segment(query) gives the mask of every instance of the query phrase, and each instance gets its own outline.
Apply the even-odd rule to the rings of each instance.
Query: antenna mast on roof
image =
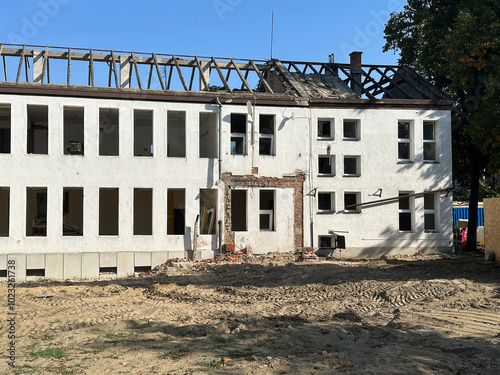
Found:
[[[271,51],[270,55],[271,61],[273,58],[273,36],[274,18],[274,10],[272,10],[271,30],[271,43],[270,47]]]

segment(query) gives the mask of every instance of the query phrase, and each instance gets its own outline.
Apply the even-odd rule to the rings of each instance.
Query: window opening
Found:
[[[119,156],[119,109],[115,108],[99,108],[99,155],[104,156]]]
[[[433,193],[424,194],[424,230],[427,231],[432,232],[436,231],[436,195]]]
[[[259,215],[260,231],[274,231],[274,204],[275,190],[260,190],[259,200],[260,208]]]
[[[47,188],[43,187],[26,187],[26,236],[47,236]]]
[[[351,207],[347,206],[359,204],[360,202],[360,193],[356,192],[347,192],[345,193],[344,194],[344,211],[347,213],[357,213],[361,212],[361,206]]]
[[[408,121],[398,121],[398,161],[411,161],[411,123]]]
[[[185,234],[185,189],[168,189],[167,216],[167,234],[174,235]]]
[[[330,192],[319,192],[318,195],[318,211],[323,212],[333,212],[334,210],[334,193]]]
[[[167,157],[186,157],[186,112],[182,111],[167,111]]]
[[[231,231],[247,231],[247,190],[231,190]]]
[[[152,235],[153,230],[152,226],[153,218],[153,190],[150,188],[134,188],[134,200],[133,235]]]
[[[99,193],[99,235],[111,235],[111,236],[119,234],[119,188],[100,188]]]
[[[335,173],[334,160],[335,160],[334,156],[320,156],[322,155],[318,156],[318,175],[323,176],[333,176]]]
[[[218,158],[218,140],[217,117],[217,113],[211,112],[200,112],[199,117],[199,146],[200,158]]]
[[[0,104],[0,153],[11,153],[11,108],[10,104]]]
[[[360,157],[358,156],[345,156],[344,159],[344,175],[349,176],[359,176],[360,174]]]
[[[318,119],[318,138],[320,139],[327,140],[331,140],[334,138],[333,135],[333,120],[327,119]]]
[[[356,120],[344,120],[343,123],[343,136],[344,140],[359,140],[359,122]]]
[[[231,155],[246,155],[246,148],[247,118],[245,114],[239,114],[231,113],[231,141],[230,145],[231,149]]]
[[[200,189],[200,234],[216,234],[217,212],[217,189]]]
[[[134,156],[144,156],[153,157],[153,110],[140,110],[134,109]]]
[[[63,216],[62,220],[63,224],[63,236],[83,236],[83,188],[64,187],[63,190]]]
[[[64,121],[63,132],[64,130],[64,155],[84,155],[84,107],[64,107],[63,113]]]
[[[414,192],[399,192],[399,231],[404,232],[411,232],[413,229],[413,197],[407,197]]]
[[[436,123],[431,121],[424,121],[423,124],[423,160],[429,162],[433,162],[437,161],[436,133]]]
[[[265,115],[261,114],[259,117],[259,131],[260,135],[259,140],[259,155],[275,155],[274,144],[275,132],[274,127],[274,115]]]
[[[10,215],[10,187],[0,187],[0,237],[9,237]]]
[[[48,106],[40,105],[27,105],[27,154],[48,154]]]

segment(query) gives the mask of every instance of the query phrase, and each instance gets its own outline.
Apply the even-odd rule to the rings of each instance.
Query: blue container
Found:
[[[469,210],[466,206],[466,208],[460,208],[453,208],[453,227],[455,228],[459,219],[463,219],[468,220],[469,216]],[[484,212],[482,207],[478,207],[478,221],[477,225],[480,226],[484,226]]]

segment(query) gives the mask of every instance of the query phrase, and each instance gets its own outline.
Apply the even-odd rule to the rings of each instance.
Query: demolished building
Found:
[[[361,63],[361,52],[352,52],[350,63],[336,63],[331,55],[328,62],[267,61],[0,44],[0,275],[6,277],[8,261],[16,263],[16,278],[44,277],[56,279],[95,278],[108,271],[122,276],[153,267],[172,257],[212,258],[218,251],[232,251],[250,246],[254,253],[298,251],[308,248],[327,254],[345,246],[344,256],[378,257],[385,254],[424,251],[450,251],[452,242],[452,198],[447,189],[451,186],[451,99],[407,66],[367,65]]]

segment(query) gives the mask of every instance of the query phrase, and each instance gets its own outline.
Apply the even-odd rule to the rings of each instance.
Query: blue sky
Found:
[[[370,64],[396,64],[398,56],[391,52],[382,53],[384,25],[392,11],[401,10],[407,0],[355,0],[351,1],[329,0],[192,0],[188,1],[148,0],[137,1],[117,0],[22,0],[3,2],[0,29],[0,42],[7,43],[56,46],[171,54],[262,59],[270,59],[271,14],[274,9],[274,32],[273,57],[283,60],[314,61],[328,61],[328,54],[334,53],[336,62],[348,62],[348,53],[354,50],[363,51],[363,62]]]

